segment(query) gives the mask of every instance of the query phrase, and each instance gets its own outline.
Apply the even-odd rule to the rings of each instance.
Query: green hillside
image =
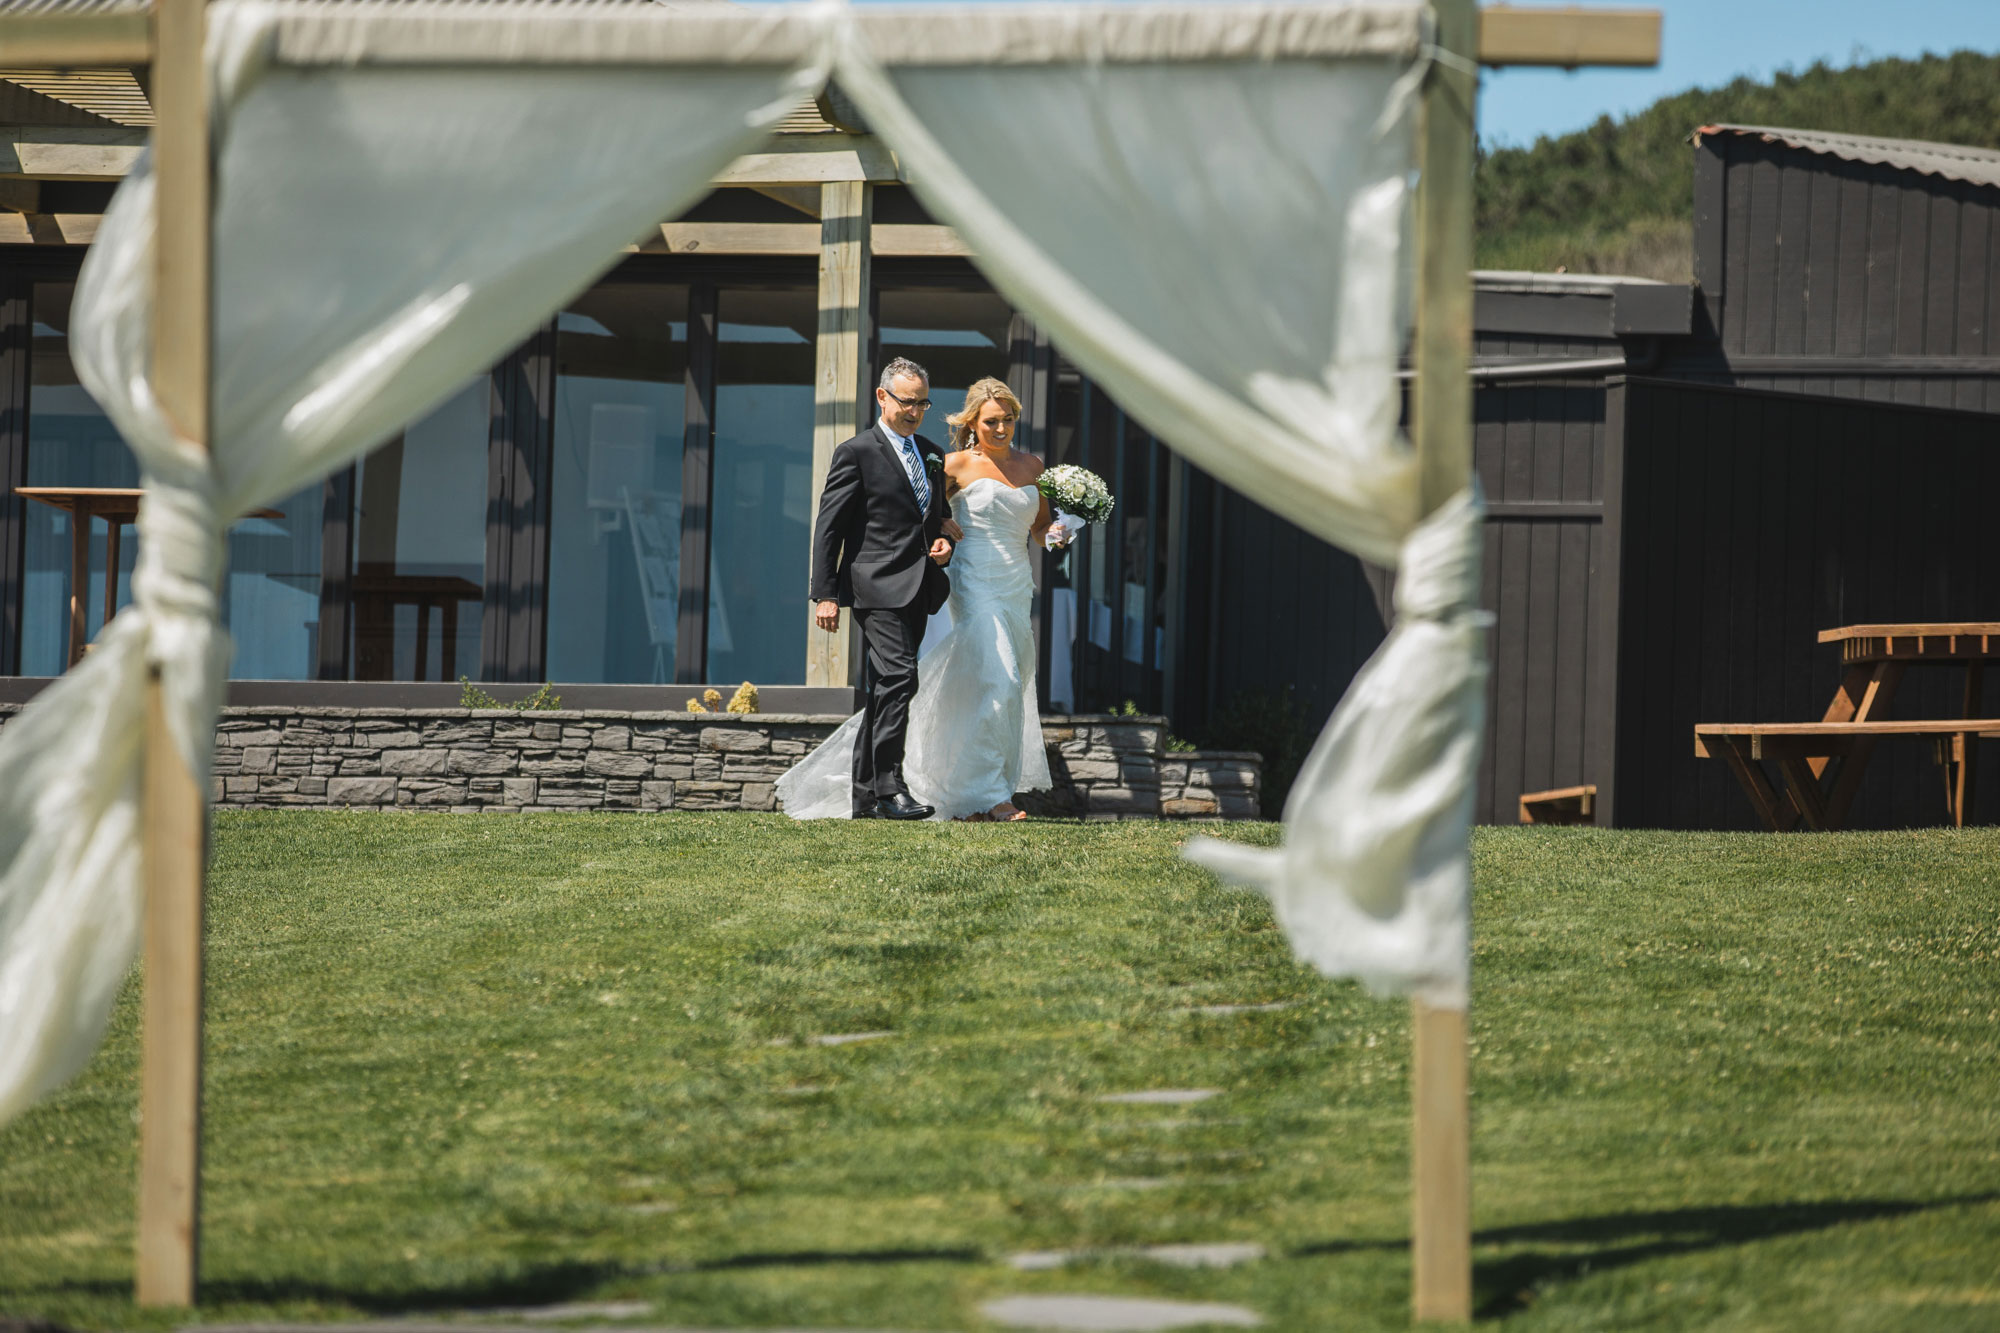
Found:
[[[1663,99],[1620,122],[1606,117],[1584,131],[1482,153],[1478,170],[1477,263],[1484,268],[1617,272],[1680,281],[1691,278],[1692,130],[1706,123],[1747,123],[2000,147],[2000,56],[1963,51],[1949,56],[1882,60],[1839,70],[1818,64],[1801,73],[1781,73],[1768,83],[1741,79],[1721,88],[1693,90]]]

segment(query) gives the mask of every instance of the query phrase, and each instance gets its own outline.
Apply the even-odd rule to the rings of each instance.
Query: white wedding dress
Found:
[[[996,478],[976,478],[952,502],[952,514],[964,533],[950,561],[949,627],[926,635],[919,666],[919,683],[910,708],[903,776],[915,800],[935,807],[934,819],[951,819],[988,811],[1022,791],[1045,790],[1052,785],[1039,720],[1031,614],[1034,585],[1027,541],[1041,503],[1035,486],[1015,488]],[[851,818],[853,749],[861,720],[857,713],[776,783],[783,809],[795,819]]]

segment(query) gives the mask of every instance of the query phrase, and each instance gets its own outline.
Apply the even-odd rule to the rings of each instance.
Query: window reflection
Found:
[[[244,518],[230,529],[222,611],[234,645],[231,676],[240,679],[306,680],[317,674],[324,497],[322,483],[315,482],[270,506],[279,516]]]
[[[351,579],[354,678],[361,680],[455,680],[460,673],[477,677],[485,563],[486,469],[491,407],[491,377],[482,374],[357,465]]]
[[[881,290],[877,306],[879,366],[900,355],[915,361],[930,371],[932,407],[921,433],[948,449],[947,416],[962,411],[966,389],[987,375],[1005,379],[1009,373],[1011,311],[1005,300],[993,292],[971,292],[931,289]]]
[[[280,516],[244,519],[230,530],[221,603],[222,618],[235,643],[231,674],[237,678],[308,679],[315,675],[321,572],[322,490],[317,482],[274,504]],[[33,338],[29,403],[27,485],[72,488],[135,488],[141,483],[137,461],[108,419],[78,383],[67,345],[73,282],[43,282],[32,287]],[[59,675],[67,666],[71,555],[70,516],[42,504],[28,504],[26,510],[21,669],[24,675]],[[103,628],[107,524],[93,520],[88,542],[87,633],[93,639]],[[130,576],[137,554],[137,536],[129,525],[121,533],[113,599],[119,608],[130,601]]]
[[[1150,437],[1136,421],[1123,417],[1120,494],[1128,500],[1116,512],[1112,523],[1120,529],[1121,551],[1120,639],[1122,656],[1128,662],[1138,664],[1156,660],[1148,656],[1148,582],[1152,572],[1153,554],[1152,509],[1150,505],[1152,448]]]
[[[547,678],[567,682],[667,683],[673,679],[678,612],[682,450],[685,415],[688,289],[684,286],[613,280],[591,289],[558,315],[547,624]]]
[[[806,289],[724,291],[719,294],[707,677],[716,682],[796,683],[803,680],[806,648],[805,592],[810,538],[816,311],[816,293]]]
[[[108,418],[78,383],[68,348],[69,313],[74,284],[66,282],[34,283],[32,294],[33,336],[29,395],[27,485],[40,487],[127,488],[139,486],[138,464]],[[68,514],[39,502],[22,505],[26,529],[21,630],[23,675],[61,675],[68,663],[71,584],[72,520]],[[103,625],[106,524],[99,519],[90,523],[88,585],[81,590],[87,607],[87,634],[93,639]],[[129,527],[121,544],[117,592],[120,606],[129,598],[129,578],[137,549]]]

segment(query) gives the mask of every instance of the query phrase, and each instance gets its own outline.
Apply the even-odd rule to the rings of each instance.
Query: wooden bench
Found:
[[[1518,807],[1520,824],[1594,824],[1594,801],[1597,790],[1595,783],[1577,786],[1520,794]]]
[[[1932,739],[1946,768],[1947,802],[1954,824],[1962,827],[1973,798],[1971,748],[1977,739],[2000,738],[2000,719],[1952,719],[1931,721],[1873,720],[1808,723],[1698,724],[1695,729],[1696,756],[1725,759],[1768,829],[1782,832],[1800,821],[1813,830],[1839,829],[1850,809],[1866,758],[1881,739],[1911,736]],[[1760,764],[1767,759],[1776,763],[1786,788],[1782,795],[1772,786]]]

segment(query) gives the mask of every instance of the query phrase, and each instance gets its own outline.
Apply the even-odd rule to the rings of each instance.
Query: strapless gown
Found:
[[[938,616],[929,628],[919,663],[919,683],[910,708],[903,774],[916,800],[936,807],[935,819],[950,819],[990,810],[1022,791],[1047,790],[1052,784],[1040,727],[1031,614],[1034,587],[1027,540],[1041,503],[1035,487],[1014,488],[996,478],[977,478],[952,501],[953,516],[964,532],[949,566],[952,588],[945,609],[950,624],[939,633]],[[860,727],[857,713],[776,783],[783,810],[796,819],[852,817],[852,751]]]

